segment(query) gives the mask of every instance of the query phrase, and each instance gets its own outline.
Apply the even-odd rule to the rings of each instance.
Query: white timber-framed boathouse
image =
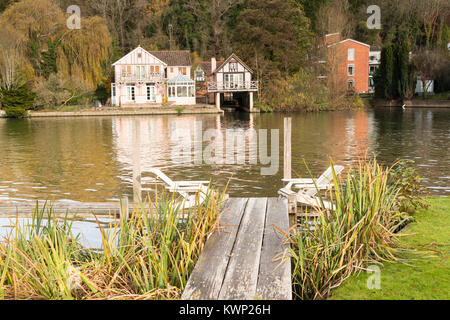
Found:
[[[215,57],[211,58],[211,75],[208,79],[207,84],[207,92],[214,94],[214,102],[219,110],[223,102],[228,101],[238,101],[239,105],[252,111],[254,102],[254,93],[258,91],[258,81],[252,80],[253,72],[242,60],[233,53],[218,66]]]

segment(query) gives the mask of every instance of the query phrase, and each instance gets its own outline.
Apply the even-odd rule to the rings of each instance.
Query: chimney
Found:
[[[338,33],[334,33],[325,35],[325,45],[333,44],[340,41],[341,40],[341,36],[339,32]]]
[[[211,72],[214,72],[217,66],[216,65],[216,61],[215,57],[212,57],[211,60]]]

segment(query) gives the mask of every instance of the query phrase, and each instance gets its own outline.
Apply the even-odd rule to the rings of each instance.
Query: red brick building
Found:
[[[336,88],[345,86],[348,90],[353,90],[358,93],[369,93],[369,57],[370,45],[351,39],[339,40],[339,34],[325,35],[325,41],[327,48],[327,55],[333,77],[334,84]]]

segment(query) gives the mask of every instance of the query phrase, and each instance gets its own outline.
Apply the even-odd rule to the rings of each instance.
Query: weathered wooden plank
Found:
[[[47,202],[41,200],[37,202],[39,210],[43,209],[45,204],[45,210],[52,208],[53,213],[59,216],[63,216],[67,213],[69,217],[77,216],[78,217],[85,217],[94,215],[106,215],[111,216],[120,214],[120,202],[93,202],[89,203],[83,202],[65,202],[61,201]],[[31,217],[36,208],[36,202],[29,202],[7,203],[0,203],[0,217],[10,216]]]
[[[266,300],[292,300],[291,271],[290,258],[283,259],[283,253],[289,248],[289,244],[285,240],[281,232],[286,233],[289,229],[288,203],[286,199],[269,198],[268,200],[266,217],[260,262],[260,267],[256,292],[258,298]]]
[[[227,201],[221,215],[220,224],[223,229],[219,231],[214,232],[207,241],[203,250],[189,279],[182,295],[182,299],[191,300],[218,299],[219,294],[224,278],[230,258],[230,256],[247,202],[246,198],[234,198]]]
[[[258,276],[260,258],[267,203],[267,198],[250,198],[245,209],[244,214],[238,232],[222,287],[219,294],[219,299],[230,300],[248,300],[255,299]]]

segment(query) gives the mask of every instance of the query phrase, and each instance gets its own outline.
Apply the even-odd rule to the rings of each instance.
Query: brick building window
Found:
[[[355,49],[353,48],[349,48],[348,51],[348,61],[352,61],[355,60]]]
[[[354,76],[355,70],[354,64],[349,64],[348,67],[348,76]]]
[[[354,88],[354,81],[353,79],[349,79],[348,82],[348,90],[353,90]]]

